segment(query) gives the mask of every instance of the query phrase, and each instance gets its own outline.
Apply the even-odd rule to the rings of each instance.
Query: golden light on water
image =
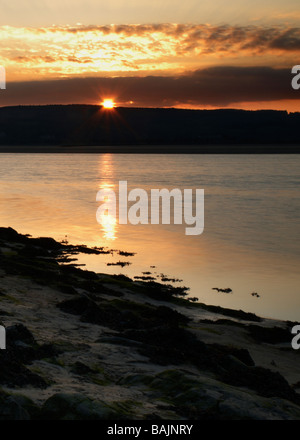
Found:
[[[115,189],[115,185],[113,181],[114,177],[114,171],[112,155],[107,153],[100,156],[99,167],[98,169],[100,182],[99,189],[108,191]],[[102,237],[108,240],[116,240],[117,236],[118,223],[116,218],[107,211],[101,215],[100,222],[102,233]],[[112,100],[104,100],[102,104],[106,101],[110,101],[114,104]],[[112,107],[104,107],[107,108],[114,108]]]
[[[101,224],[103,235],[104,238],[108,240],[115,240],[117,237],[116,238],[117,221],[115,217],[108,213],[101,215]]]

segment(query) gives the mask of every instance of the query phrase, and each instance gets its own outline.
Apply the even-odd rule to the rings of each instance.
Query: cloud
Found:
[[[287,51],[300,51],[300,36],[299,29],[297,28],[293,28],[285,31],[281,33],[281,35],[275,37],[270,44],[270,47],[273,48],[282,50]]]
[[[42,32],[81,34],[92,34],[95,36],[119,35],[121,37],[143,37],[149,40],[159,37],[166,43],[177,42],[177,50],[181,47],[180,52],[189,52],[193,50],[216,52],[231,52],[237,50],[247,50],[250,48],[259,51],[267,51],[271,49],[294,51],[300,51],[300,28],[295,27],[291,28],[287,28],[282,26],[273,27],[251,26],[232,26],[228,25],[216,26],[205,24],[190,25],[188,24],[170,24],[165,24],[113,25],[105,26],[84,26],[84,25],[73,27],[68,26],[45,28]]]
[[[204,24],[167,24],[103,25],[54,26],[41,28],[18,28],[7,26],[0,27],[0,64],[6,67],[9,74],[15,79],[51,78],[71,76],[105,76],[104,72],[127,72],[142,71],[147,72],[160,71],[171,72],[195,68],[195,65],[212,64],[212,60],[253,58],[272,57],[278,61],[278,55],[294,57],[300,52],[300,28],[294,27],[231,26],[229,25],[215,26]],[[17,65],[23,62],[22,69]]]
[[[59,104],[80,103],[97,104],[107,97],[113,97],[119,106],[126,105],[131,101],[133,106],[153,107],[172,106],[211,106],[220,107],[233,106],[243,102],[274,101],[300,99],[299,93],[291,88],[292,75],[290,69],[275,69],[268,67],[249,67],[219,66],[198,70],[178,76],[162,76],[99,78],[75,78],[56,80],[17,82],[7,84],[7,88],[1,95],[1,105],[38,104]]]

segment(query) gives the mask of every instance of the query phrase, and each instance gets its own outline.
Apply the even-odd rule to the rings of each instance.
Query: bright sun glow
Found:
[[[110,99],[106,99],[102,102],[102,106],[106,109],[111,109],[115,107],[115,104],[113,100]]]

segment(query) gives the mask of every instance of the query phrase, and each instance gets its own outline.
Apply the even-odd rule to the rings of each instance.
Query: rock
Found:
[[[0,420],[30,420],[31,418],[29,413],[26,408],[27,407],[35,408],[35,406],[31,400],[26,398],[22,396],[16,396],[10,395],[0,390]]]
[[[147,385],[151,383],[153,381],[153,377],[148,375],[141,374],[137,374],[133,375],[132,374],[128,374],[127,376],[121,378],[118,382],[118,384],[132,387],[133,386]]]
[[[0,383],[12,387],[20,387],[29,385],[41,388],[46,388],[47,384],[45,380],[37,374],[30,371],[26,364],[30,364],[33,360],[56,355],[56,351],[52,344],[38,345],[31,332],[22,324],[17,324],[7,327],[6,332],[6,340],[7,338],[6,350],[0,350]]]
[[[71,285],[69,285],[65,283],[57,283],[57,289],[64,293],[72,295],[77,295],[78,293],[76,289]]]
[[[40,388],[46,388],[47,384],[43,378],[36,374],[30,371],[22,362],[15,352],[8,347],[7,346],[6,350],[0,350],[0,383],[7,386],[12,387],[21,387],[29,385]]]
[[[42,237],[38,238],[30,238],[30,241],[31,245],[35,246],[49,250],[59,250],[63,247],[61,243],[58,242],[52,238],[46,237]]]
[[[117,308],[110,305],[109,302],[104,302],[99,305],[91,299],[86,295],[79,295],[69,300],[66,300],[56,305],[58,308],[67,313],[81,316],[81,321],[108,327],[113,328],[118,328],[121,318],[121,312]]]
[[[299,404],[300,402],[300,397],[291,387],[281,374],[262,367],[249,367],[240,365],[236,362],[229,364],[227,364],[227,369],[225,370],[219,375],[220,379],[229,384],[238,387],[247,387],[257,392],[260,396],[267,397],[277,397],[289,400],[292,402]]]
[[[75,315],[82,315],[89,306],[93,307],[97,307],[97,305],[85,295],[79,295],[77,296],[72,298],[68,300],[63,301],[58,304],[57,305],[58,308],[67,313],[69,313]]]
[[[140,342],[129,339],[124,338],[120,337],[112,336],[104,336],[102,337],[101,337],[95,342],[112,344],[127,346],[130,347],[142,347],[143,344]]]
[[[143,343],[143,347],[139,350],[141,354],[150,358],[152,362],[162,365],[174,364],[191,363],[199,367],[208,368],[211,362],[208,350],[206,344],[198,340],[195,335],[185,329],[178,327],[170,327],[167,325],[162,325],[154,328],[150,328],[139,330],[133,329],[125,331],[119,336],[138,341]]]
[[[71,372],[79,375],[84,375],[95,372],[94,371],[94,370],[90,368],[90,367],[79,361],[78,361],[72,366],[71,371]]]
[[[73,275],[77,276],[82,279],[89,280],[99,280],[99,278],[97,274],[91,271],[85,270],[83,270],[72,265],[63,265],[65,266],[61,266],[61,270],[64,275]]]
[[[118,414],[103,402],[92,400],[80,394],[75,394],[57,393],[49,398],[44,404],[41,409],[39,418],[49,420],[98,420],[117,419],[121,417]]]
[[[241,310],[237,310],[220,307],[221,306],[208,305],[201,303],[202,304],[197,304],[196,306],[213,313],[221,314],[222,315],[231,317],[237,319],[246,321],[261,322],[262,320],[263,319],[250,312],[245,312]]]
[[[30,259],[43,256],[46,257],[50,256],[49,255],[49,251],[48,250],[43,248],[37,247],[27,244],[23,247],[24,248],[19,249],[18,254],[23,257],[26,258],[30,258]]]
[[[272,328],[255,325],[249,325],[246,327],[249,332],[251,336],[255,341],[260,343],[263,342],[271,344],[282,343],[291,343],[291,331],[285,328],[279,327],[272,327]]]
[[[26,344],[34,344],[36,343],[34,338],[32,334],[27,328],[27,327],[22,324],[15,324],[17,325],[13,325],[6,328],[7,341],[9,341],[9,343],[16,343],[17,341],[21,341]]]
[[[162,400],[171,406],[179,418],[194,420],[294,420],[300,419],[300,410],[299,406],[279,398],[269,398],[261,397],[250,391],[232,387],[212,378],[202,375],[194,375],[186,374],[181,370],[166,370],[153,376],[135,375],[127,376],[119,382],[124,385],[137,387],[142,389],[144,393],[151,391],[151,395],[156,397],[156,401]]]
[[[8,228],[0,227],[0,240],[11,242],[18,242],[23,241],[23,236],[17,233],[14,229],[10,227]]]

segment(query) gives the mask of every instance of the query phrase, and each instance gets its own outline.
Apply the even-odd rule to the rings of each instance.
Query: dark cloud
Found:
[[[170,37],[183,38],[183,43],[187,50],[207,45],[207,49],[212,50],[210,45],[214,45],[215,51],[230,51],[233,45],[239,45],[245,49],[251,48],[260,50],[275,49],[292,51],[293,50],[300,51],[300,28],[267,27],[251,26],[231,26],[227,25],[217,26],[213,26],[201,24],[197,25],[163,24],[153,24],[149,25],[121,25],[101,26],[92,28],[93,30],[98,32],[123,34],[127,36],[137,35],[140,36],[156,32],[160,32]],[[76,28],[78,32],[83,32],[90,31],[91,27]],[[75,32],[75,29],[67,29],[67,31]]]
[[[273,26],[274,27],[252,26],[234,26],[228,25],[214,26],[206,24],[178,24],[164,23],[166,24],[106,25],[81,25],[73,27],[69,26],[54,26],[47,28],[36,29],[27,27],[27,31],[37,33],[49,32],[54,34],[57,33],[83,34],[92,33],[97,36],[113,34],[120,35],[124,38],[133,36],[138,37],[148,37],[158,32],[161,34],[159,38],[166,41],[169,39],[177,39],[182,53],[196,49],[200,50],[204,53],[223,52],[230,52],[233,50],[251,50],[260,52],[272,50],[291,51],[300,51],[300,27],[295,27]]]
[[[154,107],[182,105],[201,105],[224,106],[232,105],[242,102],[273,101],[292,99],[300,99],[300,94],[291,87],[292,74],[290,69],[275,69],[268,67],[238,67],[224,66],[202,69],[177,77],[148,76],[144,77],[90,78],[77,78],[46,81],[35,81],[12,83],[8,83],[6,91],[0,91],[1,105],[38,104],[53,104],[82,103],[93,104],[98,103],[102,99],[110,96],[114,97],[120,106],[125,105],[132,100],[134,106],[149,106]]]
[[[274,38],[270,44],[270,47],[287,51],[300,51],[300,35],[299,28],[294,28],[283,32],[282,34]]]

